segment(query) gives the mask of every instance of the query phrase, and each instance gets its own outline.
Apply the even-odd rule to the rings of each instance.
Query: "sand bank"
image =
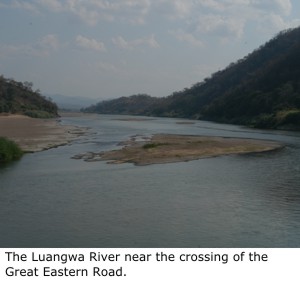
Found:
[[[26,152],[36,152],[66,144],[75,139],[79,136],[85,133],[87,129],[78,127],[61,125],[58,119],[38,119],[20,115],[0,115],[0,135],[14,141]]]
[[[262,152],[274,150],[282,147],[282,145],[275,142],[262,140],[244,139],[217,137],[195,136],[179,135],[161,134],[157,134],[151,137],[144,137],[136,136],[121,144],[125,147],[118,150],[96,153],[90,152],[74,156],[75,159],[83,159],[86,161],[93,161],[104,160],[115,164],[128,162],[133,163],[136,165],[144,165],[187,161],[216,156],[232,154],[240,154]]]

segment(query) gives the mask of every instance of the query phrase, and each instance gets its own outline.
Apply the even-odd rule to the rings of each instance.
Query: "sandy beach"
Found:
[[[66,144],[75,139],[79,136],[85,133],[86,129],[78,127],[61,125],[58,119],[38,119],[20,115],[0,115],[0,136],[5,137],[16,142],[24,152],[35,152],[44,150]]]
[[[237,154],[253,153],[270,151],[284,147],[280,144],[275,142],[264,140],[245,139],[216,137],[181,135],[160,134],[156,134],[151,137],[135,136],[129,140],[122,143],[123,148],[116,150],[96,153],[90,152],[76,155],[72,158],[78,159],[82,159],[86,161],[96,161],[105,160],[109,163],[117,164],[126,162],[135,164],[136,165],[146,165],[163,163],[180,162],[194,160],[202,158],[214,157],[222,155]]]

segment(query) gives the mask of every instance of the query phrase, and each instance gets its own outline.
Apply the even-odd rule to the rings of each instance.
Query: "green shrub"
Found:
[[[2,137],[0,137],[0,163],[4,163],[19,159],[23,154],[23,152],[15,142],[11,141],[6,138]]]
[[[276,119],[277,117],[277,122],[279,125],[286,124],[300,124],[300,110],[298,109],[290,109],[288,110],[284,110],[277,112]]]
[[[154,148],[159,146],[168,145],[168,143],[150,143],[143,145],[143,149],[149,149]]]
[[[28,110],[24,112],[25,115],[30,117],[33,118],[40,118],[45,119],[52,118],[56,117],[54,115],[48,112],[40,110]]]
[[[28,116],[32,118],[39,118],[46,119],[52,118],[56,117],[52,114],[46,111],[40,110],[28,110],[24,112],[24,115]]]
[[[270,114],[260,114],[259,116],[255,117],[256,118],[252,120],[250,124],[252,127],[261,128],[273,128],[276,122],[274,115]]]

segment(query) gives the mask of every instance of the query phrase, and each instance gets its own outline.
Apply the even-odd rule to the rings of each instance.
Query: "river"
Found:
[[[62,117],[62,124],[90,127],[88,133],[68,145],[33,154],[26,154],[21,160],[0,168],[0,247],[179,247],[202,247],[206,248],[247,247],[300,247],[300,133],[294,132],[249,129],[244,127],[199,121],[190,124],[181,119],[157,118],[149,118],[134,120],[127,116],[99,115],[88,115],[79,117]],[[185,134],[265,139],[278,141],[286,145],[283,149],[272,152],[254,154],[223,156],[186,162],[137,166],[130,164],[107,164],[103,161],[87,162],[70,158],[74,155],[90,151],[95,152],[119,148],[118,143],[127,139],[134,135],[150,135],[156,133]]]

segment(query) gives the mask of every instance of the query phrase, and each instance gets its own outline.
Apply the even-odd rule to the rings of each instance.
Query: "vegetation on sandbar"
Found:
[[[143,145],[143,149],[149,149],[159,147],[157,146],[169,145],[169,143],[147,143]]]

